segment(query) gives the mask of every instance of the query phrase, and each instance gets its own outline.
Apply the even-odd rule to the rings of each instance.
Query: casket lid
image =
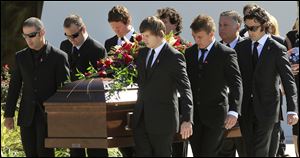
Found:
[[[93,79],[83,80],[79,80],[72,82],[68,83],[64,86],[62,88],[58,89],[56,93],[45,102],[44,104],[55,103],[98,103],[100,102],[105,103],[128,102],[135,102],[137,98],[137,87],[127,87],[127,91],[117,92],[113,95],[109,92],[110,88],[109,83],[114,81],[112,79],[102,78],[91,78]]]

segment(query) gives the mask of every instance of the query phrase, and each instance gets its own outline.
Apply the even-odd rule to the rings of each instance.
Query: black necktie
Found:
[[[121,37],[121,41],[125,41],[124,37]]]
[[[80,56],[79,53],[79,49],[78,51],[77,47],[74,46],[73,48],[73,52],[72,50],[74,56],[76,57]]]
[[[204,57],[206,52],[207,52],[207,51],[206,47],[205,49],[201,49],[200,47],[201,53],[201,55],[199,60],[199,64],[203,64]]]
[[[231,47],[229,43],[225,45],[228,47],[231,48]]]
[[[153,48],[152,51],[147,63],[146,70],[146,75],[148,75],[151,69],[152,62],[154,57],[155,51]]]
[[[258,61],[258,52],[257,47],[259,44],[260,43],[256,42],[254,44],[252,55],[252,62],[254,70]]]

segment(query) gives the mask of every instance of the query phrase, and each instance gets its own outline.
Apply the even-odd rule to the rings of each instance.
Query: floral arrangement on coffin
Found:
[[[95,69],[90,63],[90,67],[87,68],[87,72],[84,74],[79,71],[76,75],[80,79],[87,79],[95,77],[103,77],[113,78],[109,84],[111,94],[117,93],[122,90],[126,90],[130,86],[135,86],[135,80],[137,76],[137,71],[135,61],[138,55],[139,49],[146,46],[142,40],[142,34],[133,34],[134,42],[129,42],[131,41],[125,39],[125,42],[121,45],[117,45],[112,48],[108,53],[108,58],[97,61],[97,69]],[[185,49],[193,45],[189,42],[183,42],[179,36],[175,36],[172,32],[165,36],[166,41],[176,49],[182,53],[184,53]]]
[[[175,33],[171,32],[165,36],[166,41],[176,49],[180,52],[184,54],[186,49],[187,48],[193,45],[192,44],[192,43],[181,39],[180,36],[177,36],[173,34]]]

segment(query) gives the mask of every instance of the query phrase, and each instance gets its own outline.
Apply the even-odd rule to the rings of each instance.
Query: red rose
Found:
[[[123,52],[119,49],[118,49],[114,52],[117,54],[119,54]]]
[[[103,70],[98,72],[99,77],[106,77],[107,74],[106,71]]]
[[[4,67],[4,69],[9,70],[9,68],[8,64],[5,64]]]
[[[132,43],[126,43],[128,42],[125,43],[122,45],[123,49],[127,50],[129,52],[130,51],[132,47]]]
[[[130,55],[126,54],[124,55],[125,63],[128,64],[133,60],[133,57]]]
[[[84,75],[87,77],[91,75],[91,73],[90,72],[86,72]]]
[[[135,39],[139,42],[142,40],[142,35],[140,34],[138,35],[137,35]]]
[[[113,62],[112,59],[108,58],[107,58],[104,63],[106,67],[109,67],[112,63]]]
[[[180,46],[182,44],[180,43],[180,39],[179,37],[173,45],[174,46]]]

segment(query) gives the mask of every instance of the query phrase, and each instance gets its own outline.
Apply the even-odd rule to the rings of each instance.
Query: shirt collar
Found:
[[[215,37],[212,42],[208,45],[206,49],[207,49],[207,51],[208,53],[211,49],[216,40],[215,41]]]
[[[74,46],[79,50],[82,45],[84,44],[88,37],[88,35],[86,35],[85,37],[84,35],[84,40],[82,44],[79,46]]]
[[[163,47],[166,43],[166,42],[167,41],[163,40],[162,44],[156,48],[153,50],[155,50],[155,54],[159,53],[162,49]],[[151,50],[152,52],[152,49]]]
[[[239,37],[238,35],[230,44],[229,42],[230,47],[233,48],[235,47],[238,41]],[[224,42],[223,42],[226,46],[228,44]]]
[[[133,27],[131,25],[131,28],[129,32],[123,37],[125,37],[129,40],[130,40],[134,32],[135,31]],[[118,37],[118,40],[121,40],[121,37]]]
[[[264,46],[264,45],[266,41],[269,36],[270,35],[266,34],[260,38],[257,42],[261,45]],[[253,44],[257,41],[252,41],[252,46]]]

